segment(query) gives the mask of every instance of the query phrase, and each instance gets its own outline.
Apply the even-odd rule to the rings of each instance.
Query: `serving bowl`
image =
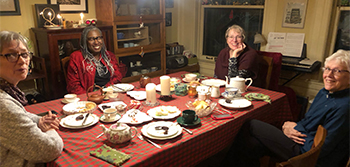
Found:
[[[210,115],[215,108],[217,104],[217,102],[214,102],[208,99],[204,101],[202,101],[197,99],[194,101],[189,101],[185,104],[190,110],[194,110],[198,116],[199,117],[204,117]],[[198,106],[201,105],[203,106]]]

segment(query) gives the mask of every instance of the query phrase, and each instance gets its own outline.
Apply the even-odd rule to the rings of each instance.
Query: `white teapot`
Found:
[[[127,125],[123,123],[119,123],[118,121],[118,123],[111,125],[109,129],[108,129],[103,125],[104,124],[100,125],[103,129],[104,133],[106,136],[108,141],[115,144],[120,144],[126,142],[130,140],[137,135],[137,130],[135,127],[131,127],[131,128]],[[134,131],[134,133],[131,132]]]
[[[239,91],[239,93],[244,93],[250,86],[253,82],[254,81],[250,78],[245,78],[247,79],[241,78],[238,76],[231,78],[230,77],[230,82],[228,82],[228,77],[226,76],[225,75],[226,79],[226,87],[236,87]],[[249,80],[250,81],[247,87],[245,84],[245,82]]]

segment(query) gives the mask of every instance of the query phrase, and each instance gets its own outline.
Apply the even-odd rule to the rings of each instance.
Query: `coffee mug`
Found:
[[[134,47],[134,43],[130,42],[129,45],[129,47]]]
[[[187,82],[189,82],[194,81],[197,77],[197,75],[192,73],[188,73],[190,74],[185,74],[185,78]]]
[[[70,103],[75,101],[77,97],[77,95],[75,94],[66,94],[64,97],[65,100]]]
[[[124,43],[124,48],[128,48],[129,47],[129,43]]]
[[[184,110],[182,113],[182,118],[183,116],[184,123],[189,124],[190,124],[198,120],[198,116],[197,116],[195,111],[193,110]]]
[[[103,113],[106,120],[114,120],[117,115],[117,109],[113,108],[108,108],[104,110],[103,109]]]

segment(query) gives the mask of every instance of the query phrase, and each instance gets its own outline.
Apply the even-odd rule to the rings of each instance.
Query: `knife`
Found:
[[[89,112],[85,117],[85,119],[83,121],[82,126],[83,126],[87,119],[90,114]]]
[[[120,90],[125,91],[125,89],[123,89],[117,86],[113,85],[111,86]]]

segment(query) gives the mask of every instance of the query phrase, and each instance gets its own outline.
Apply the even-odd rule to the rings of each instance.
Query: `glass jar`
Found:
[[[188,94],[190,98],[195,98],[197,94],[196,87],[195,85],[192,85],[189,87]]]

